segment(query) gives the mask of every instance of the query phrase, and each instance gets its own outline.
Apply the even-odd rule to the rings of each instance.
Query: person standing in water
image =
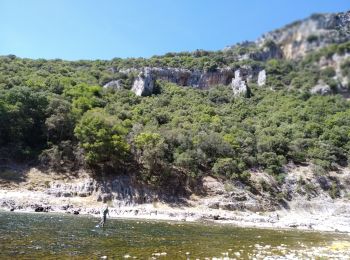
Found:
[[[109,217],[110,216],[109,214],[108,205],[105,206],[105,207],[100,210],[101,220],[99,224],[99,226],[104,227],[104,226],[106,222],[107,213]]]

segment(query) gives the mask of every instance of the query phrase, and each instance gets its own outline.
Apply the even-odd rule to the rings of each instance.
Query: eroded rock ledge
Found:
[[[179,68],[169,68],[147,67],[141,69],[123,70],[118,72],[125,74],[134,73],[138,73],[138,75],[134,81],[131,89],[137,96],[144,96],[151,95],[154,91],[155,84],[156,80],[161,80],[177,84],[177,85],[191,87],[201,89],[207,89],[213,86],[222,85],[229,85],[232,87],[234,94],[241,95],[246,93],[248,89],[247,83],[253,82],[258,84],[258,86],[263,86],[266,82],[266,72],[261,68],[253,68],[249,66],[244,66],[237,69],[226,67],[228,68],[221,68],[214,71],[207,71],[191,70]],[[115,85],[110,82],[103,86],[107,88]]]

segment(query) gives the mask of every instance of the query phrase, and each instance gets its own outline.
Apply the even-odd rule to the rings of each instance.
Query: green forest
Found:
[[[292,61],[281,59],[235,61],[235,54],[249,53],[253,47],[242,47],[226,52],[212,52],[198,51],[191,53],[171,53],[146,59],[121,59],[88,61],[38,60],[24,59],[11,55],[0,57],[0,157],[22,162],[41,165],[59,172],[72,172],[82,168],[88,169],[95,174],[122,174],[137,173],[141,181],[160,184],[174,174],[180,174],[192,178],[210,175],[247,182],[253,169],[264,170],[283,182],[285,164],[289,163],[302,164],[312,164],[315,172],[322,174],[347,165],[350,158],[350,103],[340,95],[311,95],[309,89],[321,79],[335,89],[334,68],[319,69],[314,62],[336,53],[343,54],[350,51],[350,42],[328,47],[309,55],[302,60]],[[244,63],[266,69],[268,77],[265,88],[250,83],[251,97],[234,96],[230,86],[218,86],[205,90],[179,86],[163,81],[157,81],[157,94],[145,97],[139,97],[129,90],[134,76],[131,72],[128,76],[115,73],[113,69],[153,66],[181,67],[189,69],[212,70],[225,66],[238,67]],[[105,89],[101,86],[115,79],[121,79],[124,89],[120,90]],[[350,77],[350,59],[342,65],[342,73]]]

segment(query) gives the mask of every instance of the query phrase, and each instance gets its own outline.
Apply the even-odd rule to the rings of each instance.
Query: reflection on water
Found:
[[[174,222],[164,222],[132,220],[108,220],[105,229],[95,227],[99,220],[93,217],[50,214],[46,213],[38,214],[33,214],[6,212],[0,212],[0,259],[13,257],[26,259],[53,258],[112,258],[165,259],[203,259],[209,257],[245,259],[255,257],[273,257],[289,255],[291,258],[317,256],[345,256],[346,252],[350,250],[350,237],[346,234],[338,234],[260,229],[238,228],[227,225],[223,226]]]

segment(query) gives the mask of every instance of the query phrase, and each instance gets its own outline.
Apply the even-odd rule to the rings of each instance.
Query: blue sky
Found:
[[[350,0],[344,0],[233,0],[93,0],[0,0],[0,55],[14,54],[20,57],[37,58],[58,58],[71,60],[84,59],[110,59],[114,57],[148,57],[172,51],[190,51],[198,49],[217,50],[244,40],[254,40],[265,32],[282,26],[295,20],[307,17],[312,13],[345,11],[350,9]]]

